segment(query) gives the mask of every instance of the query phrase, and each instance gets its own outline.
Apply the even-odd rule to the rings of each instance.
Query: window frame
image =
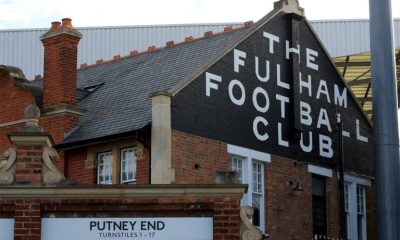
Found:
[[[108,185],[113,184],[113,151],[103,151],[105,152],[100,152],[96,154],[96,184],[99,185]],[[109,163],[109,182],[100,183],[100,177],[101,175],[99,171],[100,171],[100,156],[105,156],[107,155],[111,156]],[[102,165],[104,165],[103,163]]]
[[[353,182],[345,181],[345,185],[347,186],[348,190],[348,195],[345,200],[348,204],[348,211],[346,211],[347,231],[347,235],[348,239],[359,239],[359,235],[361,234],[361,239],[365,240],[367,239],[366,222],[367,218],[366,213],[366,186],[358,184]],[[358,189],[362,189],[362,199],[363,213],[361,214],[359,212],[359,204],[358,200],[359,197],[357,191]],[[358,218],[361,216],[362,220],[361,233],[359,231]]]
[[[366,193],[367,187],[371,186],[370,180],[366,179],[357,177],[346,174],[344,178],[346,187],[348,188],[348,195],[346,199],[345,197],[345,202],[347,202],[349,207],[346,212],[347,228],[347,236],[349,240],[358,239],[359,233],[358,218],[360,215],[358,214],[357,197],[357,189],[362,188],[363,190],[362,195],[363,193],[362,202],[363,206],[362,225],[362,229],[361,236],[363,240],[367,240],[367,230],[366,226],[367,222],[366,207]]]
[[[260,213],[259,229],[265,234],[266,217],[265,200],[265,171],[266,163],[271,163],[271,156],[270,154],[229,144],[227,146],[227,152],[230,153],[231,163],[231,169],[234,170],[233,158],[236,157],[240,158],[242,162],[242,183],[249,185],[247,193],[245,193],[241,201],[241,206],[253,206],[253,169],[253,163],[257,163],[262,165],[261,169],[262,173],[262,194],[260,194],[261,199],[260,202],[260,208],[259,215]],[[260,193],[254,193],[255,195]]]
[[[137,156],[136,151],[137,151],[135,146],[133,146],[129,147],[121,148],[119,152],[119,178],[120,184],[131,184],[136,183],[137,171]],[[128,149],[132,149],[133,157],[133,179],[123,180],[123,151],[126,150],[130,150]]]
[[[327,191],[326,193],[327,185],[327,177],[320,175],[316,174],[312,174],[312,192],[311,190],[312,198],[312,219],[313,235],[322,235],[326,236],[328,232],[328,215],[327,211],[328,207],[327,202]],[[324,222],[322,228],[316,229],[315,230],[316,224],[315,220],[316,221],[315,217],[318,213],[315,212],[315,208],[319,205],[314,204],[318,203],[322,204]],[[314,193],[314,180],[317,181],[321,181],[319,182],[323,184],[323,196],[320,196]]]

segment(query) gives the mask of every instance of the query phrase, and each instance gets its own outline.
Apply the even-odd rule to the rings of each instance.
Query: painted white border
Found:
[[[309,164],[308,165],[308,172],[311,173],[327,177],[332,177],[333,173],[334,172],[330,169],[317,166]]]
[[[246,157],[263,162],[271,163],[271,156],[270,154],[254,150],[233,145],[229,144],[227,144],[227,152],[233,154]]]
[[[371,185],[371,181],[369,179],[358,177],[353,175],[345,174],[344,176],[344,180],[347,182],[356,183],[356,184],[365,186],[370,187]],[[339,174],[338,177],[340,178]]]
[[[171,218],[41,218],[41,240],[70,240],[74,239],[79,240],[87,239],[96,240],[103,240],[107,239],[120,240],[143,240],[147,239],[158,240],[174,239],[197,240],[213,240],[213,217],[173,217]],[[107,222],[116,223],[124,229],[114,228],[112,224],[108,226]],[[114,237],[106,237],[110,234],[114,234]],[[149,223],[154,226],[149,228]],[[158,230],[155,226],[161,227]]]

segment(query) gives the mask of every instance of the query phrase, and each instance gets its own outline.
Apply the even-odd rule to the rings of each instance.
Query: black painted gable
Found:
[[[338,134],[337,125],[340,120],[343,124],[345,167],[347,171],[372,176],[373,170],[373,141],[371,125],[333,64],[328,55],[308,23],[303,17],[293,14],[281,13],[261,24],[256,24],[252,33],[229,50],[216,62],[208,66],[207,69],[172,97],[172,129],[268,153],[318,165],[336,168],[338,160]]]

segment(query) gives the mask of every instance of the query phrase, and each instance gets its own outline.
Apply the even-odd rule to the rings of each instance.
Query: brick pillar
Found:
[[[40,185],[41,183],[42,162],[42,158],[43,146],[37,145],[21,145],[17,147],[16,153],[17,153],[16,165],[15,182],[18,184],[25,184]]]
[[[223,199],[215,199],[214,206],[214,240],[240,240],[240,219],[239,215],[240,211],[240,199],[236,198],[227,198]]]
[[[46,167],[43,158],[45,157],[44,152],[47,153],[46,157],[50,159],[55,153],[48,151],[54,143],[53,139],[50,133],[43,132],[41,128],[38,127],[38,120],[40,117],[40,111],[37,106],[30,105],[26,109],[24,114],[27,121],[26,125],[17,132],[9,133],[8,136],[10,140],[16,148],[15,175],[15,184],[40,185],[46,183],[46,176],[44,171],[48,171],[49,167],[52,168],[52,163],[47,163]],[[48,182],[56,181],[53,177]],[[54,173],[58,176],[61,174],[57,171]],[[59,179],[63,178],[61,175]]]
[[[17,200],[15,204],[15,211],[14,236],[14,240],[40,240],[41,228],[40,208],[40,204],[38,201],[25,199],[26,200]]]

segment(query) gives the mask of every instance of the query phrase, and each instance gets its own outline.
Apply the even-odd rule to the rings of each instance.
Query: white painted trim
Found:
[[[262,152],[246,148],[233,145],[229,144],[227,144],[227,152],[233,154],[250,158],[251,159],[257,160],[262,162],[266,162],[270,163],[271,161],[271,155],[267,153]]]
[[[344,180],[347,182],[356,183],[356,184],[365,186],[370,187],[371,185],[371,181],[369,179],[358,177],[353,175],[345,174],[344,176]]]
[[[308,172],[311,173],[327,177],[332,177],[333,173],[331,169],[321,167],[309,164],[308,165]]]
[[[2,123],[0,124],[0,128],[6,127],[19,124],[29,122],[36,122],[36,123],[40,122],[36,119],[20,119],[22,120],[10,121],[12,122]]]

